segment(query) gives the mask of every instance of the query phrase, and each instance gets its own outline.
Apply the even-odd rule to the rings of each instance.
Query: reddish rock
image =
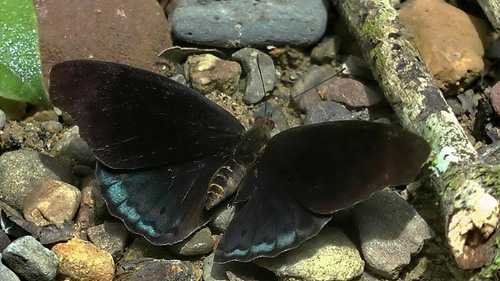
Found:
[[[164,49],[171,46],[170,28],[163,10],[156,0],[146,0],[142,1],[128,0],[93,1],[47,0],[34,0],[38,20],[42,66],[42,70],[47,83],[49,69],[56,63],[63,61],[75,59],[90,59],[103,60],[122,63],[149,70],[154,70],[158,59],[157,55]]]
[[[220,59],[210,54],[205,54],[201,55],[195,55],[188,58],[187,62],[190,67],[190,76],[193,87],[198,91],[204,94],[210,93],[216,90],[229,95],[235,92],[238,81],[242,71],[239,63]]]
[[[496,115],[499,116],[500,116],[500,81],[493,86],[491,90],[490,97],[491,103]]]
[[[353,107],[368,107],[376,105],[383,101],[383,96],[366,86],[361,82],[357,80],[349,78],[339,78],[330,80],[317,86],[318,90],[323,99],[334,101]]]
[[[436,81],[445,94],[454,94],[459,87],[464,88],[477,78],[484,67],[483,56],[488,27],[486,23],[480,19],[467,14],[461,10],[440,0],[411,0],[404,3],[399,13],[401,21],[410,31],[414,37],[414,41]]]

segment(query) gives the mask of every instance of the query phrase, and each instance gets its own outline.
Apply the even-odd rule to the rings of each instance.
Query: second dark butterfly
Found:
[[[70,114],[78,125],[82,136],[89,144],[98,160],[96,174],[110,213],[123,220],[130,231],[140,234],[153,244],[166,245],[178,243],[211,220],[214,211],[208,209],[221,200],[219,192],[224,193],[231,186],[238,188],[234,203],[242,206],[241,210],[226,230],[216,252],[215,260],[220,262],[235,261],[249,261],[259,257],[273,257],[297,246],[317,234],[330,219],[331,214],[366,199],[374,192],[388,186],[411,182],[430,153],[429,145],[419,136],[389,125],[358,121],[331,122],[299,127],[283,131],[270,139],[271,122],[266,119],[258,119],[255,127],[247,131],[232,115],[197,92],[166,77],[140,69],[113,63],[81,60],[61,63],[53,67],[50,76],[50,93],[54,104]]]

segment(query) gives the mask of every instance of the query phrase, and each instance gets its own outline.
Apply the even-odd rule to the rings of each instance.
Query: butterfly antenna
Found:
[[[307,89],[301,93],[294,96],[290,98],[290,100],[294,100],[294,99],[299,97],[305,94],[309,91],[313,89],[316,89],[316,87],[338,76],[346,69],[345,67],[343,68],[331,76],[317,84]],[[289,101],[285,101],[287,102],[284,102],[279,106],[272,112],[271,111],[271,115],[277,110]]]
[[[261,82],[263,93],[265,99],[266,93],[266,91],[264,82],[261,68],[260,63],[259,55],[258,53],[256,58],[257,60],[257,65],[259,72],[259,74]],[[267,101],[265,101],[264,114],[267,115]]]

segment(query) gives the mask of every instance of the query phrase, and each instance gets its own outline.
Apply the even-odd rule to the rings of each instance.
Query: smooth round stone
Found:
[[[214,241],[212,237],[210,229],[208,227],[204,227],[196,232],[191,236],[182,242],[168,247],[172,252],[178,255],[187,256],[193,256],[200,255],[212,252],[214,245]]]
[[[185,42],[221,47],[269,46],[270,45],[276,46],[291,45],[303,46],[313,44],[321,38],[326,30],[328,18],[328,6],[326,1],[318,0],[249,1],[245,0],[219,1],[215,0],[185,0],[176,8],[171,16],[173,31],[177,38]]]
[[[51,281],[55,279],[59,264],[59,260],[56,255],[31,236],[24,236],[12,242],[2,253],[2,258],[11,269],[27,281]]]
[[[324,101],[313,106],[307,111],[305,119],[305,123],[306,125],[319,123],[333,121],[350,120],[354,119],[350,111],[348,110],[340,104],[333,101]]]
[[[61,261],[58,273],[61,280],[92,280],[109,281],[113,280],[115,270],[114,261],[110,254],[100,249],[96,246],[88,242],[76,238],[64,243],[60,243],[55,245],[52,250]]]
[[[33,151],[17,150],[18,151],[7,152],[0,156],[0,197],[8,204],[18,210],[23,210],[25,201],[29,193],[40,186],[44,181],[55,179],[67,182],[72,182],[72,176],[71,169],[61,161],[53,157]]]

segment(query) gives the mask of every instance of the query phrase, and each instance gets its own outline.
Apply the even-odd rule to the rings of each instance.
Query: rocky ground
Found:
[[[212,222],[178,245],[154,246],[126,229],[121,221],[109,215],[94,176],[95,157],[69,116],[57,108],[41,111],[24,104],[15,104],[0,111],[0,205],[2,211],[0,280],[65,280],[405,280],[468,280],[472,278],[498,281],[499,256],[489,255],[481,266],[473,270],[461,270],[448,249],[437,196],[423,174],[416,183],[379,192],[366,201],[338,214],[319,235],[299,247],[276,258],[247,263],[218,264],[213,262],[213,251],[234,213],[234,208],[222,208]],[[246,128],[250,128],[255,117],[271,111],[276,125],[274,134],[292,127],[328,121],[359,119],[398,125],[398,121],[342,19],[328,1],[193,1],[117,0],[104,2],[85,1],[77,5],[67,0],[34,0],[38,18],[42,66],[47,86],[49,69],[56,63],[72,59],[95,59],[123,63],[166,75],[197,90],[236,116]],[[399,11],[401,21],[411,32],[422,57],[474,147],[493,164],[499,164],[500,116],[500,85],[499,78],[500,40],[477,4],[467,1],[410,0],[403,3],[390,1]]]

